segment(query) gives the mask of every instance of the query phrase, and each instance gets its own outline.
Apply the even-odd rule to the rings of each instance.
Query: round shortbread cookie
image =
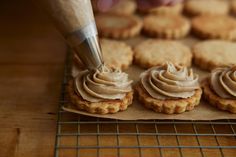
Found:
[[[142,67],[147,68],[153,67],[154,66],[161,65],[169,61],[176,65],[191,66],[192,54],[190,50],[187,46],[186,46],[176,41],[160,40],[159,40],[150,39],[145,41],[134,47],[134,58],[136,63]]]
[[[131,47],[132,46],[127,45],[125,42],[112,40],[108,39],[100,39],[101,48],[105,65],[118,69],[123,69],[123,70],[129,67],[133,60],[133,55],[134,53]],[[83,66],[78,56],[75,53],[74,60],[76,63],[77,67],[81,69]]]
[[[104,39],[100,39],[101,47],[105,64],[109,66],[110,67],[112,67],[120,69],[124,69],[128,68],[128,66],[132,63],[133,59],[133,54],[134,54],[130,46],[123,42],[119,41]]]
[[[232,40],[236,39],[236,20],[232,17],[224,15],[200,15],[202,16],[195,17],[192,21],[192,29],[194,34],[199,37],[205,39],[217,39]]]
[[[183,37],[187,35],[190,29],[190,22],[185,18],[180,15],[150,15],[146,17],[145,16],[143,23],[143,30],[146,35],[153,37],[157,37],[169,39],[177,39]]]
[[[143,103],[143,104],[146,108],[151,109],[156,112],[160,112],[168,114],[183,113],[183,112],[193,110],[195,106],[197,106],[199,103],[201,98],[202,92],[201,88],[195,90],[195,94],[192,96],[188,98],[173,99],[172,101],[171,99],[165,100],[159,100],[152,97],[143,89],[142,85],[138,84],[135,89],[136,89],[138,96],[139,101]]]
[[[203,97],[208,101],[210,105],[217,107],[218,109],[228,111],[232,113],[236,113],[236,100],[234,99],[225,99],[218,96],[210,87],[208,78],[207,78],[203,80],[201,84],[203,91]]]
[[[115,6],[111,8],[108,12],[109,13],[121,14],[128,15],[132,14],[136,11],[137,7],[137,5],[135,1],[133,0],[121,0],[115,5],[113,5]]]
[[[150,10],[147,11],[152,14],[162,15],[171,14],[176,14],[174,15],[178,14],[182,14],[181,13],[183,9],[183,5],[182,3],[178,3],[178,4],[171,6],[162,6],[150,9]]]
[[[192,15],[213,14],[211,15],[220,14],[227,14],[229,11],[229,3],[225,0],[187,0],[185,4],[185,8],[184,8],[187,14]]]
[[[85,100],[79,95],[74,91],[74,85],[73,80],[68,81],[68,85],[67,89],[69,98],[71,103],[76,106],[79,110],[83,110],[90,113],[98,114],[102,114],[115,113],[119,111],[123,111],[127,109],[129,105],[133,104],[132,103],[133,97],[133,91],[127,93],[125,97],[121,100],[105,100],[102,102],[89,102]]]
[[[97,26],[99,34],[100,35],[103,37],[108,37],[118,39],[123,39],[131,37],[138,35],[142,27],[142,22],[138,17],[130,15],[109,14],[108,14],[99,14],[95,16]]]
[[[126,15],[130,15],[134,13],[136,11],[137,7],[137,2],[136,4],[135,0],[119,0],[114,6],[107,11],[105,12],[108,13],[119,14]],[[92,3],[93,10],[95,13],[99,13],[99,11],[97,7],[97,2],[98,4],[97,0],[93,0],[91,1]]]
[[[209,40],[209,41],[200,42],[193,46],[192,50],[194,58],[194,63],[201,68],[209,71],[217,67],[223,66],[231,64],[236,64],[236,43],[235,43],[228,41],[213,40]]]

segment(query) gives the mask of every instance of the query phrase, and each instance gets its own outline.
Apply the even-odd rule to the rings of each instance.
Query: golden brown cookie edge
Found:
[[[133,49],[134,53],[134,55],[133,59],[135,64],[140,66],[141,67],[145,69],[150,68],[155,66],[159,66],[165,63],[165,62],[154,63],[147,60],[144,60],[141,55],[140,58],[137,54],[137,51],[138,53],[142,53],[144,54],[149,52],[139,52],[141,50],[137,50],[137,49],[135,46]],[[184,59],[183,57],[181,63],[178,64],[176,63],[173,64],[180,65],[190,67],[192,65],[192,61],[193,55],[191,51],[192,50],[187,47],[189,50],[189,51],[188,55],[185,55]],[[148,39],[151,40],[155,41],[159,42],[157,41],[161,41],[163,40],[155,39]],[[170,40],[168,41],[173,41],[171,40]]]
[[[201,82],[201,86],[203,90],[203,96],[205,100],[207,100],[208,103],[213,106],[219,109],[224,111],[228,111],[232,113],[236,113],[236,100],[230,99],[226,99],[222,98],[217,95],[210,89],[209,84],[209,78],[210,77],[206,78]]]
[[[73,83],[73,79],[69,80],[67,88],[68,94],[68,95],[70,102],[71,103],[76,106],[79,110],[85,111],[89,113],[96,114],[108,114],[115,113],[119,111],[123,111],[127,109],[132,103],[133,99],[133,91],[130,92],[126,94],[125,98],[121,100],[107,100],[103,102],[98,102],[94,103],[81,99],[83,98],[76,93],[75,94]]]
[[[193,110],[195,106],[197,106],[200,102],[202,92],[201,88],[197,89],[195,93],[192,97],[184,99],[172,100],[159,100],[151,97],[143,88],[139,82],[135,87],[135,89],[137,93],[139,101],[147,108],[152,110],[156,112],[168,114],[177,114],[192,110]]]
[[[143,25],[142,20],[137,17],[133,15],[129,15],[113,14],[107,14],[104,16],[120,16],[127,19],[130,22],[132,22],[128,28],[127,28],[111,29],[104,28],[103,24],[100,23],[102,22],[97,22],[97,27],[99,34],[101,37],[105,37],[115,39],[125,39],[130,38],[136,36],[140,33],[141,30]],[[99,16],[103,16],[103,14],[98,14],[100,15],[95,16],[95,18]],[[98,19],[99,18],[95,19],[98,20]]]
[[[142,30],[144,34],[150,37],[158,38],[169,39],[179,39],[184,37],[187,36],[190,31],[191,25],[189,21],[185,18],[180,15],[163,15],[169,18],[173,16],[174,16],[174,20],[177,17],[181,18],[182,21],[183,19],[183,23],[182,27],[177,28],[173,29],[167,29],[163,30],[162,28],[160,31],[158,27],[155,27],[155,29],[151,29],[146,23],[146,19],[144,18],[143,24],[143,28]],[[150,15],[145,18],[148,18],[150,16],[159,16],[157,15]],[[161,14],[160,16],[162,16]]]

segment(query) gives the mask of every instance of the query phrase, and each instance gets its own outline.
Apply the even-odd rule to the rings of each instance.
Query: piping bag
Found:
[[[40,0],[42,7],[44,7],[53,21],[54,21],[55,25],[62,34],[70,47],[72,48],[79,57],[83,63],[89,70],[98,69],[103,65],[103,61],[102,56],[100,45],[98,39],[98,35],[90,0]]]

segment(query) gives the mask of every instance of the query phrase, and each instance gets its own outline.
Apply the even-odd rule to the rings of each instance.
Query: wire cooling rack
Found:
[[[66,102],[67,104],[65,89],[69,75],[70,77],[70,57],[67,58],[60,102],[60,108],[58,114],[57,129],[55,147],[55,157],[82,157],[86,156],[109,157],[147,157],[157,156],[164,157],[179,157],[186,156],[197,157],[202,156],[217,157],[219,156],[236,157],[236,120],[206,121],[195,121],[159,120],[137,121],[127,121],[113,120],[89,117],[63,111],[61,108]]]

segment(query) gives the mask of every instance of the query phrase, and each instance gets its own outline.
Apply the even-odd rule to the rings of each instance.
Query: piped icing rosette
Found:
[[[216,68],[216,69],[212,71],[210,78],[210,86],[211,88],[219,97],[229,99],[236,99],[236,66],[234,66],[232,67]]]
[[[105,66],[104,65],[101,69],[93,71],[90,71],[86,70],[79,73],[76,77],[74,81],[75,91],[77,93],[85,100],[91,102],[100,102],[105,100],[109,100],[122,99],[126,96],[127,93],[132,91],[132,86],[131,88],[132,81],[128,79],[128,74],[116,69],[111,69]]]
[[[193,73],[192,69],[190,69],[190,70],[185,67],[180,66],[176,66],[169,62],[161,66],[154,67],[142,73],[140,77],[141,77],[141,83],[142,87],[146,90],[147,93],[154,98],[162,100],[169,99],[189,98],[195,94],[195,90],[200,88],[198,81],[198,76]]]

